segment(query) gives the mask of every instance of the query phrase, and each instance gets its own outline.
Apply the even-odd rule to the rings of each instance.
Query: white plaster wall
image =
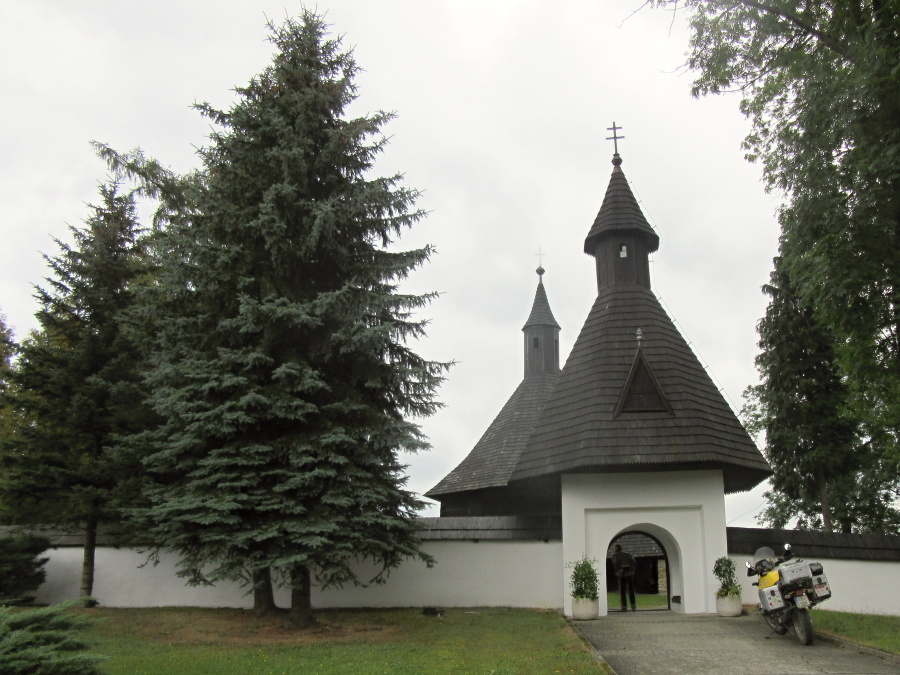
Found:
[[[803,559],[822,563],[832,591],[832,597],[817,607],[816,611],[825,610],[896,615],[900,615],[900,562],[829,559],[818,557],[804,557]],[[743,587],[742,603],[747,604],[758,604],[758,589],[751,585],[757,577],[746,577],[746,562],[751,561],[752,555],[734,554],[729,556],[735,563],[738,569],[738,577]]]
[[[407,562],[392,573],[385,585],[314,591],[313,602],[316,607],[468,606],[509,606],[554,608],[569,607],[568,574],[563,562],[581,557],[581,549],[564,553],[562,542],[496,542],[463,540],[426,542],[424,548],[439,561],[431,570],[421,563]],[[140,568],[146,557],[135,550],[102,548],[97,551],[95,597],[107,607],[187,606],[206,607],[250,607],[252,603],[245,590],[234,584],[222,584],[215,587],[189,587],[176,576],[175,555],[163,555],[160,565]],[[900,615],[900,563],[814,558],[823,564],[834,594],[820,609]],[[684,588],[670,580],[670,594],[681,595],[687,600],[703,582],[699,575],[682,575],[679,560],[688,560],[688,570],[699,565],[689,548],[701,546],[688,536],[679,539],[677,523],[663,521],[664,514],[651,509],[640,511],[648,519],[637,527],[657,537],[668,551],[671,577],[687,577]],[[73,547],[48,550],[47,581],[39,590],[36,599],[44,604],[78,598],[82,551]],[[615,525],[594,524],[596,512],[582,531],[589,555],[604,560],[603,528],[615,529]],[[744,571],[749,555],[733,555],[744,590],[743,603],[756,604],[756,589]],[[669,514],[675,520],[697,520],[698,509],[682,508]],[[713,577],[707,585],[710,600],[705,611],[714,612],[714,593],[717,585]],[[281,607],[290,604],[288,591],[281,589],[276,596]],[[368,568],[360,566],[359,573],[364,576]],[[701,569],[712,569],[712,561]]]
[[[708,471],[568,475],[562,477],[563,555],[565,561],[577,560],[582,554],[602,560],[611,541],[620,533],[633,530],[643,531],[656,537],[666,550],[669,563],[669,596],[681,595],[681,604],[672,604],[673,610],[689,613],[714,613],[716,582],[712,569],[715,559],[727,554],[723,478],[720,470]],[[568,592],[567,570],[564,570],[566,593],[564,611],[571,616],[571,599]],[[606,596],[600,593],[600,616],[607,615]]]
[[[483,541],[426,541],[422,548],[439,562],[431,569],[417,561],[408,561],[392,572],[386,583],[363,588],[348,585],[341,589],[314,589],[312,600],[315,607],[489,606],[562,608],[564,591],[558,571],[563,567],[561,542]],[[205,607],[251,607],[253,599],[238,584],[220,584],[214,587],[190,587],[177,577],[175,554],[163,554],[159,565],[140,567],[147,558],[136,550],[101,548],[97,551],[94,595],[102,605],[110,607],[188,606]],[[47,580],[37,592],[37,602],[52,603],[78,598],[82,551],[73,547],[48,550]],[[360,564],[357,569],[360,579],[370,579],[375,573],[371,564]],[[289,606],[289,592],[280,588],[275,596],[281,606]]]
[[[391,574],[388,583],[363,589],[325,590],[314,594],[314,601],[318,606],[335,607],[374,606],[500,606],[561,608],[564,594],[558,571],[562,566],[562,542],[483,541],[475,542],[469,541],[428,542],[424,548],[439,561],[431,570],[419,562],[405,563]]]

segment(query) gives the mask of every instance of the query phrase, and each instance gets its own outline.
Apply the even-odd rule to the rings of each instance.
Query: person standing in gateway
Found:
[[[627,611],[626,600],[626,587],[628,591],[630,603],[632,611],[636,611],[636,603],[634,587],[634,574],[636,566],[636,562],[634,558],[630,553],[622,551],[622,546],[616,543],[612,560],[619,583],[621,606],[622,611]]]

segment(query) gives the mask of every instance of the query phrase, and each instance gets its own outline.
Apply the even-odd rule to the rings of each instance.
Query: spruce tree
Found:
[[[12,361],[16,351],[16,347],[11,330],[7,325],[5,316],[0,312],[0,450],[2,450],[4,442],[11,437],[13,427],[14,409],[10,401],[11,397],[10,382],[13,365]],[[8,507],[0,500],[0,520],[4,519],[4,512]],[[0,473],[0,484],[2,484],[2,473]]]
[[[143,402],[142,361],[127,327],[127,314],[135,305],[135,286],[144,283],[150,270],[136,222],[134,195],[119,193],[117,184],[101,185],[101,201],[82,228],[70,227],[75,246],[55,240],[61,251],[56,257],[44,256],[52,272],[46,289],[37,288],[39,330],[21,344],[15,368],[10,371],[6,401],[14,420],[0,448],[0,469],[3,473],[0,496],[7,506],[6,519],[15,523],[56,526],[83,533],[85,540],[81,596],[88,597],[93,589],[95,544],[99,527],[105,525],[113,532],[121,523],[120,508],[136,506],[140,498],[140,460],[125,438],[136,433],[153,419]]]
[[[328,32],[322,18],[306,11],[300,19],[269,27],[276,50],[272,63],[237,92],[238,101],[225,112],[204,103],[197,108],[218,127],[201,154],[203,169],[168,198],[160,191],[169,222],[160,245],[162,271],[153,306],[156,316],[155,368],[150,375],[155,410],[165,419],[156,435],[156,451],[146,462],[155,482],[150,491],[153,506],[141,512],[154,539],[181,554],[181,574],[194,584],[237,578],[253,582],[257,609],[272,607],[269,574],[292,588],[291,619],[300,626],[312,624],[311,585],[377,581],[408,556],[431,561],[420,549],[415,519],[422,502],[407,488],[401,454],[428,447],[414,418],[432,414],[439,405],[433,395],[447,366],[418,357],[408,343],[424,335],[425,323],[412,316],[435,296],[402,294],[398,284],[430,258],[432,248],[400,251],[394,241],[424,215],[413,207],[419,193],[401,186],[399,176],[367,177],[386,142],[380,129],[393,115],[381,112],[348,120],[344,112],[356,95],[354,58]],[[132,172],[150,187],[178,183],[152,163],[100,149],[115,167]],[[363,558],[376,561],[379,570],[373,579],[357,579],[352,565]]]
[[[0,607],[0,672],[10,675],[103,675],[104,671],[99,664],[106,658],[86,651],[90,645],[76,634],[94,622],[89,617],[71,612],[72,602],[48,607],[21,609]]]
[[[5,315],[0,312],[0,392],[5,391],[7,384],[8,374],[12,368],[12,359],[15,353],[15,344],[13,340],[11,328],[7,325]]]

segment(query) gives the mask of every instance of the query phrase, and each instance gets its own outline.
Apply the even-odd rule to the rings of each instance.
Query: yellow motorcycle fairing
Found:
[[[778,570],[772,570],[767,573],[759,577],[758,587],[762,590],[776,585],[780,579],[780,575]]]

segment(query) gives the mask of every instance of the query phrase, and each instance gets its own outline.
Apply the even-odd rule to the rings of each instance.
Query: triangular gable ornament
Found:
[[[665,412],[674,417],[674,411],[645,357],[641,346],[642,332],[640,327],[637,332],[638,347],[629,373],[618,400],[613,417],[617,419],[622,413],[639,412]]]

